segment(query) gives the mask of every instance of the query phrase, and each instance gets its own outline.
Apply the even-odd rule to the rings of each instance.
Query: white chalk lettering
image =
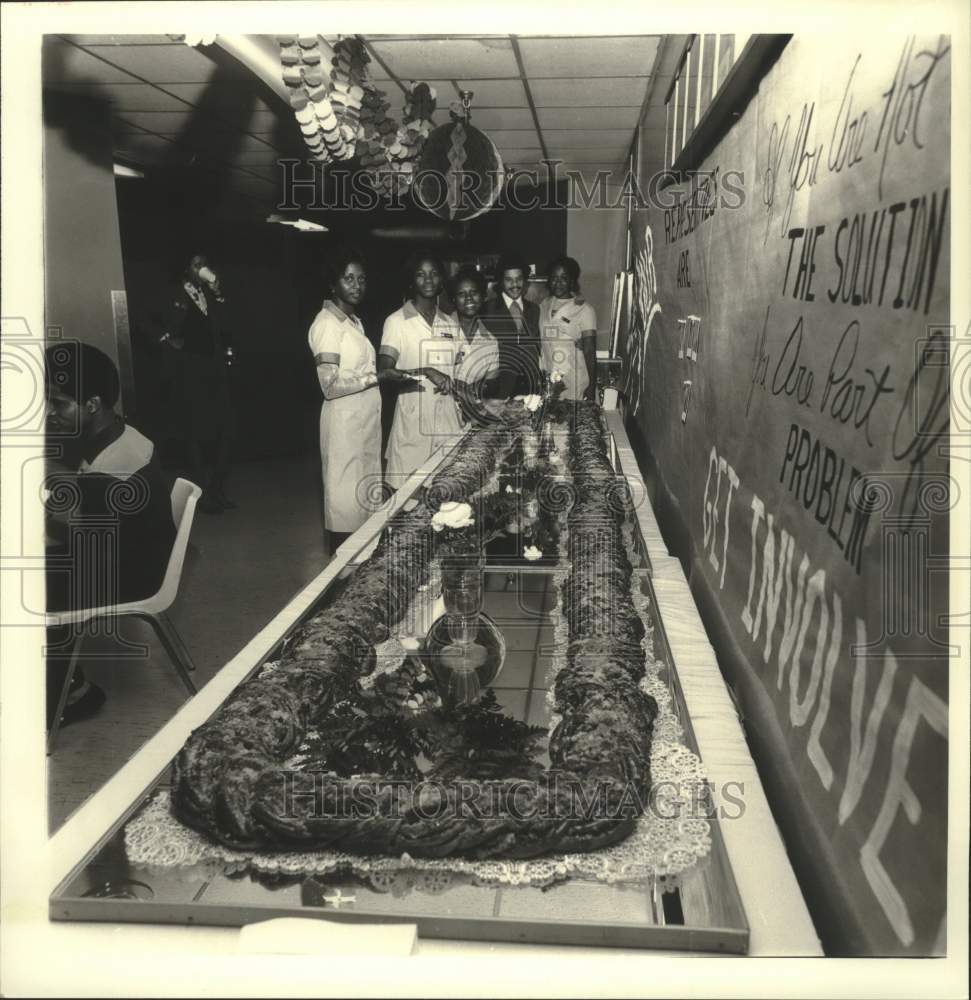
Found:
[[[895,735],[891,756],[890,776],[882,805],[869,835],[860,850],[860,860],[865,876],[898,938],[905,947],[914,943],[915,934],[906,904],[880,860],[880,854],[898,810],[901,806],[909,822],[915,826],[921,817],[921,804],[907,778],[907,768],[916,731],[921,718],[925,719],[940,736],[947,738],[947,705],[917,678],[912,677],[902,716]]]
[[[879,729],[890,698],[897,667],[896,659],[890,649],[884,653],[883,670],[866,723],[865,732],[862,725],[863,707],[865,695],[868,657],[857,655],[851,694],[849,735],[850,741],[846,780],[838,809],[838,822],[842,826],[854,811],[863,791],[864,785],[872,767]],[[865,648],[867,637],[865,622],[856,618],[857,648]]]
[[[834,776],[833,768],[821,745],[820,736],[828,717],[831,704],[831,688],[834,674],[841,650],[842,634],[842,601],[838,593],[833,592],[834,619],[817,711],[812,724],[807,745],[807,754],[826,790],[831,788]]]

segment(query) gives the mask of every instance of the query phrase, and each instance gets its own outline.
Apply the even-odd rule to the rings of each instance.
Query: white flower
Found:
[[[562,372],[558,370],[553,370],[550,374],[549,378],[551,383],[556,384],[561,383],[564,377]]]
[[[439,532],[445,528],[459,529],[475,524],[471,506],[467,503],[445,502],[432,518],[431,525],[434,531]]]
[[[519,395],[512,398],[516,401],[521,401],[524,407],[531,412],[535,412],[543,404],[543,397],[538,394],[532,394],[530,395]]]
[[[526,547],[523,554],[525,559],[529,561],[535,561],[540,559],[543,554],[541,550],[534,546],[531,545]]]

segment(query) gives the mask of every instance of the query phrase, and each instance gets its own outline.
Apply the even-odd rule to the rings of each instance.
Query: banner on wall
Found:
[[[948,283],[950,226],[950,45],[947,37],[882,39],[876,43],[796,36],[762,81],[757,94],[690,183],[665,190],[666,202],[635,214],[635,317],[626,346],[628,412],[649,444],[662,483],[684,515],[694,550],[692,582],[704,593],[725,641],[725,662],[765,769],[773,774],[773,799],[815,912],[834,922],[820,934],[852,953],[939,954],[945,942],[948,694],[947,518],[954,492],[947,459],[950,365],[971,365],[950,327]]]

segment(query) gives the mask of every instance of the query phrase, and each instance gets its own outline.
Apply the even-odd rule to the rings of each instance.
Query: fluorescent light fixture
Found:
[[[133,178],[144,178],[144,172],[129,166],[115,162],[113,165],[113,172],[115,176]]]
[[[329,230],[325,226],[302,219],[288,219],[276,214],[272,214],[267,217],[266,221],[270,223],[276,223],[290,226],[302,232],[328,232]]]

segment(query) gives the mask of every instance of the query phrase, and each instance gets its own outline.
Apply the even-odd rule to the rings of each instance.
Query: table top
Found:
[[[723,837],[750,928],[749,955],[821,955],[819,943],[761,787],[740,726],[678,562],[668,555],[649,503],[639,503],[636,511],[641,533],[650,555],[651,579],[665,633],[700,752],[712,783],[737,782],[744,786],[745,809],[734,821],[721,823]],[[133,801],[168,769],[169,762],[192,730],[202,723],[307,610],[361,548],[350,539],[333,561],[194,698],[64,825],[50,842],[50,886],[56,887],[77,863],[84,846],[91,847],[132,807]],[[231,928],[86,926],[74,923],[46,924],[39,913],[36,927],[44,938],[69,952],[104,944],[97,931],[110,927],[160,956],[170,951],[199,956],[234,952],[239,931]],[[420,940],[416,954],[446,959],[496,957],[572,960],[581,953],[598,954],[598,949]],[[619,469],[646,496],[619,414],[607,413],[607,423],[613,437]],[[377,534],[385,519],[407,501],[409,495],[445,457],[439,452],[399,491],[388,512],[376,514],[361,531],[361,536]],[[611,950],[611,955],[629,954],[621,950]],[[629,960],[641,962],[632,951]]]

